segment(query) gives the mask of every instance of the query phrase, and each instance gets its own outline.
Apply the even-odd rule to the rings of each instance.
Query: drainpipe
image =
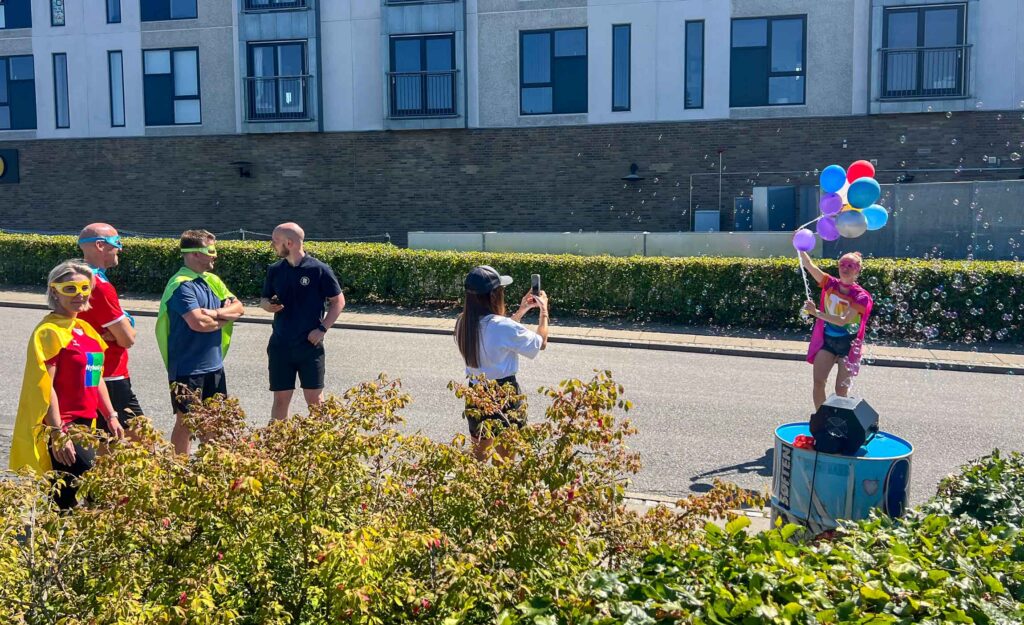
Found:
[[[316,83],[317,109],[317,130],[322,133],[324,130],[324,123],[323,73],[322,69],[323,65],[322,50],[322,30],[321,9],[320,4],[322,0],[314,0],[313,7],[315,19],[315,32],[317,44],[316,49],[316,75],[314,79]]]
[[[468,94],[469,70],[468,39],[468,0],[461,0],[463,9],[463,35],[462,39],[463,57],[463,73],[462,80],[464,129],[469,129],[468,108],[468,103],[469,99]]]

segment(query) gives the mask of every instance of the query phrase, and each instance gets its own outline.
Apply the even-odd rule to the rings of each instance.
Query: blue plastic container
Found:
[[[809,424],[805,422],[782,425],[776,429],[771,505],[773,516],[780,515],[790,522],[807,525],[817,532],[835,528],[839,519],[855,520],[866,518],[872,508],[878,508],[891,516],[900,517],[908,504],[913,447],[908,441],[881,431],[854,456],[828,454],[794,447],[793,442],[798,435],[810,436]]]

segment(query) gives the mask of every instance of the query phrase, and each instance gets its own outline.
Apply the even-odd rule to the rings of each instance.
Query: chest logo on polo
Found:
[[[308,276],[304,276],[300,278],[299,282],[301,286],[308,286],[310,282],[310,278]]]
[[[86,354],[85,383],[86,388],[98,387],[103,368],[104,356],[103,352],[90,352]]]

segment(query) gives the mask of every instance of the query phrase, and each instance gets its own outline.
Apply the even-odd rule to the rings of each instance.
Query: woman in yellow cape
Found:
[[[97,332],[87,323],[77,318],[77,314],[88,306],[88,299],[95,279],[89,267],[80,261],[67,261],[52,269],[48,281],[48,304],[52,311],[35,328],[28,343],[24,376],[15,424],[9,461],[10,468],[16,471],[28,467],[42,474],[54,469],[54,460],[66,466],[81,464],[81,449],[71,441],[44,435],[47,426],[57,433],[71,423],[93,424],[98,412],[103,414],[115,436],[122,437],[123,431],[112,408],[102,377],[102,359],[106,344]],[[64,350],[74,352],[67,358],[77,358],[79,367],[57,371]]]

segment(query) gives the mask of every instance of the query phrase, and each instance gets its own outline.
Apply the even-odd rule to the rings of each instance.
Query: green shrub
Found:
[[[1017,453],[1005,458],[998,453],[969,465],[960,476],[949,478],[932,501],[898,521],[881,516],[843,527],[831,538],[818,541],[795,541],[803,530],[794,524],[753,536],[742,531],[745,518],[732,522],[724,530],[709,524],[704,538],[691,544],[660,545],[652,549],[643,563],[617,572],[597,571],[588,576],[574,592],[537,596],[502,614],[502,623],[614,623],[871,624],[954,623],[1007,624],[1024,622],[1024,535],[1020,530],[1024,496],[1024,457]]]
[[[384,244],[309,243],[309,250],[334,268],[352,302],[375,302],[405,306],[454,305],[460,301],[464,276],[472,266],[487,262],[516,279],[509,298],[516,301],[534,273],[540,273],[557,312],[586,315],[611,315],[688,324],[771,330],[805,328],[797,315],[805,294],[796,259],[663,258],[442,252],[403,249]],[[1024,268],[1021,263],[874,259],[867,261],[861,283],[873,294],[876,304],[871,328],[873,339],[943,340],[951,342],[1024,341]],[[0,283],[41,286],[48,269],[61,260],[78,254],[73,238],[0,234]],[[179,265],[176,242],[170,240],[130,239],[123,254],[123,266],[111,271],[111,279],[125,292],[157,294]],[[216,271],[239,296],[257,297],[267,266],[275,258],[267,242],[222,242]],[[835,262],[822,260],[821,267],[835,274]]]

